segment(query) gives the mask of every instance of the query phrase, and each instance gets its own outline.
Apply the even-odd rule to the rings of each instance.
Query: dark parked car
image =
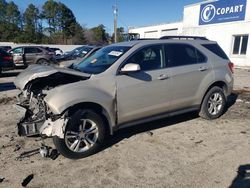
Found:
[[[55,58],[57,62],[67,61],[68,60],[72,60],[77,58],[80,57],[80,58],[83,57],[90,51],[95,47],[93,46],[84,46],[76,48],[75,49],[69,52],[67,52],[64,54]]]
[[[49,50],[44,47],[38,46],[20,46],[22,47],[17,47],[11,50],[10,53],[12,54],[13,58],[13,60],[16,66],[27,66],[31,64],[42,64],[47,65],[51,63],[55,54],[53,51]]]
[[[7,52],[11,50],[12,49],[11,46],[0,46],[0,49],[2,49],[6,51]]]
[[[13,62],[12,56],[7,52],[2,49],[0,49],[0,72],[1,74],[2,70],[7,70],[14,69],[15,65]]]
[[[61,61],[59,64],[60,67],[67,67],[72,68],[72,67],[77,65],[83,61],[87,58],[91,56],[97,51],[102,48],[101,46],[97,46],[95,47],[85,54],[84,53],[84,57],[77,57],[77,58],[73,60],[69,60]]]

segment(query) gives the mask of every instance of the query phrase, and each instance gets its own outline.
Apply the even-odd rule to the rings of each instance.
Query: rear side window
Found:
[[[25,53],[40,53],[43,51],[37,48],[33,48],[27,47],[29,48],[25,48]]]
[[[213,53],[222,58],[227,60],[228,58],[226,54],[225,53],[218,44],[203,44],[202,46],[204,47]]]
[[[201,63],[205,63],[206,61],[206,57],[194,47],[189,45],[183,44],[169,44],[165,46],[165,54],[167,63],[169,67],[182,66],[188,65]]]

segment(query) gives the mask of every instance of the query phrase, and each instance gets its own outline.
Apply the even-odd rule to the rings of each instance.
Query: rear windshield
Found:
[[[203,46],[213,53],[222,58],[227,60],[229,59],[225,53],[218,44],[205,44],[201,45]]]

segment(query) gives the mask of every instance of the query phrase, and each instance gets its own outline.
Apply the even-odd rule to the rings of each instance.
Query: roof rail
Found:
[[[179,40],[183,39],[190,40],[190,39],[195,40],[209,40],[205,37],[195,36],[164,36],[159,39],[179,39]]]

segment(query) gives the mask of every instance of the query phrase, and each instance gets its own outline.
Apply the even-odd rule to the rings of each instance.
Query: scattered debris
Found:
[[[60,154],[56,149],[52,149],[51,153],[50,153],[49,157],[53,160],[57,159]]]
[[[26,177],[23,181],[21,185],[24,187],[26,187],[34,177],[34,174],[30,174],[30,175]]]
[[[5,148],[7,148],[13,146],[11,145],[13,144],[10,144],[6,145],[2,145],[3,150]]]
[[[16,143],[14,151],[15,152],[21,149],[21,147],[18,143],[17,145]]]
[[[236,102],[241,103],[244,101],[240,99],[237,99]]]
[[[12,135],[10,138],[10,142],[14,141],[14,137]]]
[[[0,177],[0,183],[2,183],[3,182],[5,178],[4,177]]]
[[[153,132],[149,131],[145,133],[149,134],[147,135],[153,136]]]
[[[195,144],[199,144],[203,142],[203,140],[202,140],[195,142]]]
[[[42,157],[48,157],[49,152],[49,148],[47,146],[44,146],[40,147],[39,151]]]
[[[39,150],[40,152],[40,148],[36,149],[35,149],[21,153],[20,156],[17,157],[16,160],[20,160],[24,158],[32,156],[40,153]]]

